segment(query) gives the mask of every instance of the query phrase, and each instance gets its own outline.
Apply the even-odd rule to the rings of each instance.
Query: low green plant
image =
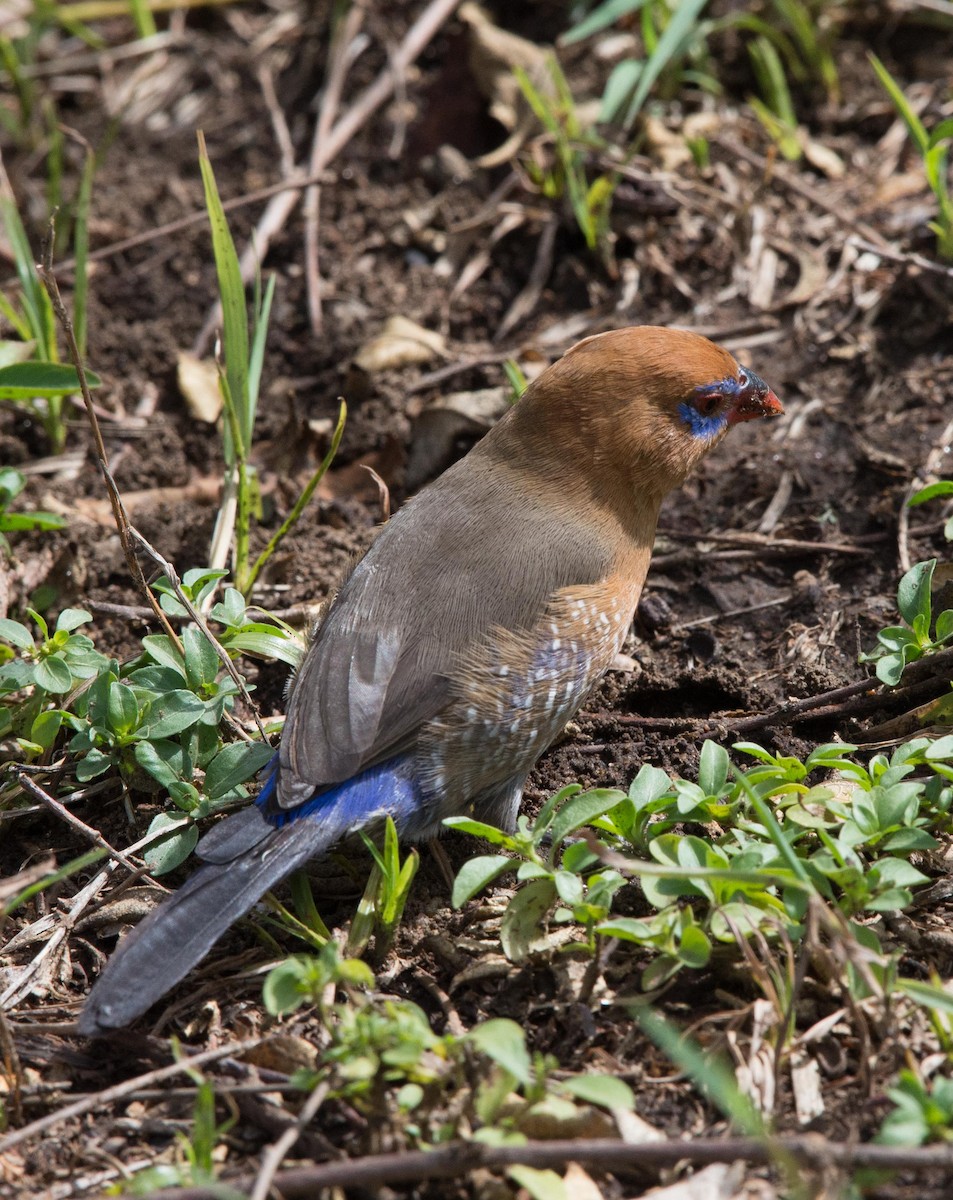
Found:
[[[295,956],[272,970],[264,982],[265,1007],[275,1015],[288,1013],[308,1002],[316,1007],[328,1039],[316,1070],[300,1072],[295,1081],[308,1090],[326,1080],[332,1093],[377,1119],[399,1118],[403,1134],[428,1144],[461,1135],[463,1119],[475,1140],[495,1143],[523,1138],[520,1125],[544,1113],[551,1119],[570,1119],[579,1103],[630,1110],[635,1102],[629,1086],[612,1076],[556,1073],[560,1064],[553,1056],[530,1052],[523,1028],[509,1019],[490,1019],[461,1034],[435,1034],[424,1011],[413,1003],[373,996],[374,975],[361,961],[342,957],[335,943],[330,943],[316,956]],[[461,1112],[460,1096],[467,1097],[466,1110]],[[458,1098],[451,1107],[447,1102],[451,1096]],[[447,1118],[448,1107],[457,1115]]]
[[[932,1142],[948,1142],[953,1140],[953,1079],[941,1074],[927,1081],[914,1068],[900,1071],[896,1084],[887,1089],[887,1096],[895,1106],[884,1120],[876,1139],[878,1143],[896,1146],[917,1146]]]
[[[709,961],[715,943],[730,943],[756,932],[770,938],[779,930],[796,942],[812,899],[833,909],[838,921],[851,923],[862,914],[895,911],[911,903],[912,889],[928,880],[907,858],[938,846],[931,830],[948,828],[953,797],[953,739],[922,739],[903,744],[890,757],[875,755],[865,767],[847,758],[854,748],[838,743],[819,746],[805,760],[774,754],[753,743],[739,743],[734,750],[759,761],[744,771],[732,767],[726,750],[709,741],[703,745],[697,782],[669,777],[656,767],[644,766],[628,791],[564,789],[549,801],[531,825],[524,816],[512,835],[467,818],[451,818],[446,825],[489,841],[506,853],[478,856],[460,868],[452,898],[457,907],[504,874],[515,872],[518,886],[504,913],[500,938],[505,953],[517,960],[551,946],[548,923],[581,925],[584,936],[570,945],[593,953],[602,937],[615,937],[648,948],[656,954],[641,978],[644,988],[657,986],[685,967],[701,967]],[[652,913],[640,918],[616,915],[613,901],[629,874],[637,877]],[[814,772],[833,773],[832,782],[808,783]],[[716,836],[686,831],[685,827],[718,829]],[[593,831],[584,841],[571,839],[585,825]]]
[[[605,144],[592,130],[583,128],[568,83],[556,59],[552,57],[546,63],[554,86],[552,96],[536,86],[524,70],[517,67],[515,73],[520,86],[537,119],[552,138],[555,158],[552,163],[544,164],[528,157],[523,164],[531,181],[548,200],[566,199],[589,249],[598,253],[608,268],[612,266],[612,250],[609,219],[618,177],[614,172],[601,172],[590,182],[587,168],[594,151],[604,150]]]
[[[886,627],[877,634],[877,644],[873,650],[860,656],[861,661],[875,663],[876,676],[889,687],[898,684],[908,664],[936,651],[953,641],[953,610],[945,610],[933,617],[932,582],[938,560],[930,559],[916,564],[903,576],[898,587],[897,604],[904,625]]]
[[[27,612],[35,627],[35,632],[22,622],[0,617],[0,737],[14,737],[24,760],[32,761],[49,751],[61,730],[65,717],[60,698],[75,690],[108,666],[108,659],[95,649],[92,639],[78,630],[93,619],[87,610],[67,608],[60,613],[52,631],[43,615],[29,608]]]
[[[40,511],[11,512],[9,507],[26,486],[25,476],[13,467],[0,467],[0,551],[10,552],[10,545],[6,535],[13,533],[32,532],[46,532],[65,528],[66,522],[64,517],[50,512]]]
[[[92,619],[86,610],[65,609],[51,632],[43,615],[30,610],[36,633],[19,621],[0,619],[0,736],[13,736],[23,761],[45,760],[58,744],[74,759],[68,779],[84,785],[114,774],[126,789],[145,794],[166,791],[174,808],[153,818],[149,834],[168,834],[145,852],[146,861],[155,874],[170,870],[190,854],[198,839],[197,820],[248,798],[246,784],[274,754],[267,743],[223,740],[222,722],[234,707],[238,687],[205,634],[193,624],[185,625],[177,642],[169,634],[143,636],[140,655],[124,665],[99,653],[89,637],[78,630]],[[297,663],[303,647],[287,626],[251,619],[242,596],[229,588],[208,615],[229,654],[251,653]],[[225,573],[197,570],[185,573],[182,592],[197,606]],[[159,581],[160,604],[174,617],[186,612],[166,581]]]
[[[750,96],[748,102],[761,124],[775,142],[782,156],[789,161],[797,161],[803,154],[798,124],[788,84],[778,51],[768,38],[760,36],[748,43],[748,50],[763,99]]]
[[[215,1152],[239,1117],[236,1109],[219,1125],[217,1121],[215,1092],[212,1083],[193,1072],[189,1073],[196,1085],[191,1128],[188,1132],[177,1130],[176,1137],[183,1162],[158,1164],[138,1172],[124,1185],[122,1195],[149,1196],[163,1189],[175,1187],[208,1189],[216,1186],[216,1173]]]
[[[391,946],[419,866],[419,852],[412,848],[401,863],[396,826],[389,815],[385,821],[382,845],[380,850],[368,835],[361,830],[362,838],[375,863],[349,930],[348,949],[351,954],[360,954],[374,935],[376,957],[381,959]]]
[[[645,58],[641,60],[627,59],[617,64],[610,76],[603,93],[600,120],[611,123],[619,121],[626,130],[633,125],[656,83],[670,77],[674,88],[688,81],[710,90],[719,90],[717,82],[704,70],[699,70],[699,59],[708,59],[707,40],[713,24],[700,18],[709,0],[606,0],[560,39],[565,44],[573,44],[638,11]]]
[[[76,369],[60,362],[52,305],[37,272],[36,261],[11,192],[0,171],[0,215],[13,255],[19,286],[17,302],[0,292],[0,317],[5,318],[16,335],[15,339],[0,340],[0,400],[13,403],[27,411],[41,423],[54,454],[62,452],[66,442],[67,420],[62,399],[81,390]],[[77,262],[74,304],[80,336],[85,337],[86,271],[85,241],[88,198],[87,205],[78,210],[75,237],[81,257]],[[85,372],[89,388],[100,387],[101,381],[93,372]]]
[[[910,507],[917,506],[939,497],[953,497],[953,480],[942,480],[926,486],[916,492],[907,502]],[[953,514],[946,519],[944,527],[944,535],[947,540],[953,540]]]
[[[333,461],[343,435],[347,407],[341,402],[338,420],[327,455],[305,487],[286,520],[253,562],[250,553],[251,518],[258,507],[257,482],[250,461],[268,326],[276,279],[273,275],[263,293],[257,280],[253,308],[253,321],[249,324],[240,264],[203,138],[199,133],[199,159],[210,226],[222,312],[222,360],[219,364],[219,383],[224,405],[223,452],[226,468],[225,490],[214,537],[215,544],[230,540],[234,528],[233,573],[237,590],[247,599],[263,566],[295,524]]]
[[[951,195],[947,163],[950,146],[953,141],[953,118],[947,118],[937,123],[932,130],[928,130],[907,99],[899,85],[876,55],[869,52],[868,56],[880,82],[904,123],[921,158],[925,175],[937,205],[936,218],[929,222],[929,227],[936,237],[936,247],[939,257],[953,261],[953,195]]]

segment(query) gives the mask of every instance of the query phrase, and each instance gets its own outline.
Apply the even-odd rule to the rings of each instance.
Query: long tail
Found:
[[[389,811],[401,825],[417,799],[416,790],[406,772],[393,764],[383,764],[327,793],[322,804],[313,803],[293,811],[295,818],[276,829],[256,806],[240,811],[214,827],[198,847],[205,864],[122,941],[90,994],[77,1025],[81,1035],[95,1037],[131,1023],[193,968],[232,924],[251,909],[264,892],[358,827],[367,826]],[[268,795],[274,787],[271,779],[262,792]]]

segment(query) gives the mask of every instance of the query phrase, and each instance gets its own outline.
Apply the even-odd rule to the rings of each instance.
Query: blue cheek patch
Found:
[[[701,440],[709,441],[721,434],[726,427],[728,422],[727,414],[723,412],[710,416],[702,414],[688,402],[682,402],[678,407],[678,413],[688,426],[692,435]]]

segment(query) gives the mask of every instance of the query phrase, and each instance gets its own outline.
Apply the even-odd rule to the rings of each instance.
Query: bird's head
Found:
[[[783,413],[779,398],[757,374],[740,364],[729,352],[695,333],[650,326],[638,326],[593,336],[577,344],[535,382],[516,408],[524,408],[522,425],[539,431],[534,439],[542,454],[557,453],[564,463],[570,456],[582,470],[592,472],[621,494],[626,491],[660,497],[681,483],[700,460],[736,424]]]

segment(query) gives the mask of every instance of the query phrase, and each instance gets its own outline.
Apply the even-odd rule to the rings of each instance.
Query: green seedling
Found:
[[[265,344],[276,279],[273,275],[262,294],[259,280],[256,284],[253,322],[249,325],[240,264],[203,139],[199,133],[199,159],[210,226],[222,309],[223,360],[219,365],[219,382],[224,405],[223,454],[226,466],[225,492],[214,537],[216,546],[229,539],[234,528],[233,572],[237,589],[247,599],[263,566],[294,525],[333,461],[343,433],[347,409],[342,400],[338,420],[328,454],[306,486],[291,513],[254,562],[250,559],[250,536],[252,516],[258,507],[257,485],[250,459],[263,365]]]
[[[419,853],[412,848],[402,864],[400,860],[397,832],[392,818],[388,816],[385,821],[383,843],[380,850],[362,830],[361,836],[375,863],[349,931],[348,951],[356,955],[363,951],[372,936],[376,938],[375,954],[378,959],[382,958],[391,946],[419,866]]]
[[[869,58],[879,80],[905,125],[921,158],[925,175],[937,205],[937,217],[928,224],[936,239],[937,254],[942,258],[953,261],[953,196],[950,191],[947,163],[950,145],[953,140],[953,117],[942,120],[929,132],[906,98],[902,90],[883,64],[874,54],[869,53]]]
[[[76,369],[60,362],[52,305],[37,272],[36,263],[13,197],[5,180],[0,178],[0,214],[13,254],[19,285],[17,302],[0,292],[0,316],[6,318],[16,335],[16,340],[0,340],[0,401],[11,402],[31,413],[42,425],[53,453],[60,453],[66,444],[67,422],[63,399],[81,390]],[[78,261],[74,304],[80,337],[85,341],[86,308],[86,219],[88,212],[88,191],[91,187],[92,165],[89,159],[80,192],[86,194],[86,203],[78,208],[75,238],[80,257]],[[86,371],[86,381],[90,388],[100,387],[101,381],[94,373]]]
[[[898,588],[897,605],[905,625],[885,627],[877,635],[878,645],[871,651],[860,656],[861,662],[874,662],[877,677],[882,683],[892,687],[898,684],[908,664],[936,651],[949,643],[953,637],[953,610],[946,610],[938,614],[934,620],[932,609],[932,582],[937,560],[931,559],[915,564],[902,578]]]
[[[554,163],[543,165],[530,158],[524,165],[530,179],[545,197],[552,200],[567,200],[588,248],[598,253],[608,268],[612,269],[610,217],[612,200],[618,181],[616,173],[602,172],[589,182],[587,167],[593,151],[604,149],[604,143],[590,130],[583,130],[567,80],[555,58],[550,58],[547,64],[553,85],[552,96],[536,87],[523,69],[516,68],[515,74],[525,97],[539,122],[552,138],[555,155]]]
[[[643,60],[627,59],[615,67],[604,89],[600,121],[620,122],[625,129],[631,128],[656,84],[670,78],[676,86],[686,81],[709,90],[719,90],[717,82],[707,73],[694,67],[699,58],[707,58],[707,38],[713,26],[711,22],[700,20],[708,0],[606,0],[561,39],[565,45],[577,42],[609,26],[621,18],[638,12],[645,55]]]
[[[946,1076],[938,1076],[926,1081],[914,1068],[900,1071],[896,1084],[887,1089],[887,1096],[895,1106],[885,1119],[875,1141],[885,1145],[913,1147],[932,1142],[948,1142],[953,1140],[953,1079]]]
[[[166,1188],[177,1187],[215,1190],[216,1184],[215,1152],[238,1119],[237,1109],[219,1125],[216,1118],[216,1099],[213,1085],[195,1072],[188,1072],[196,1086],[191,1128],[189,1132],[175,1131],[183,1161],[150,1167],[135,1174],[122,1194],[136,1196],[150,1196]],[[227,1190],[221,1195],[228,1196]]]
[[[266,1009],[273,1015],[285,1015],[305,1004],[316,1006],[326,1024],[330,1021],[334,1011],[327,1005],[327,994],[330,987],[343,988],[349,992],[374,987],[374,976],[371,968],[356,958],[342,958],[338,947],[332,940],[316,955],[295,955],[271,970],[264,983],[263,998]]]
[[[953,497],[953,480],[942,480],[925,487],[916,492],[908,501],[909,507],[917,506],[939,497]],[[947,540],[953,541],[953,514],[946,521],[944,527],[944,535]]]
[[[24,475],[14,468],[0,467],[0,551],[10,552],[10,545],[5,535],[12,533],[31,532],[46,532],[65,528],[66,524],[65,518],[53,513],[41,511],[10,512],[10,505],[23,490],[26,483]]]
[[[61,612],[52,631],[44,617],[31,609],[27,610],[39,636],[22,623],[8,618],[0,618],[0,737],[14,736],[24,760],[31,761],[45,755],[52,747],[63,725],[65,714],[60,707],[62,698],[93,678],[109,661],[95,650],[92,639],[77,630],[93,618],[86,610],[68,608]]]
[[[762,125],[774,141],[783,157],[789,161],[797,161],[802,155],[802,144],[797,120],[787,81],[779,54],[772,42],[765,37],[758,37],[748,44],[748,50],[763,98],[749,97],[749,103]]]

